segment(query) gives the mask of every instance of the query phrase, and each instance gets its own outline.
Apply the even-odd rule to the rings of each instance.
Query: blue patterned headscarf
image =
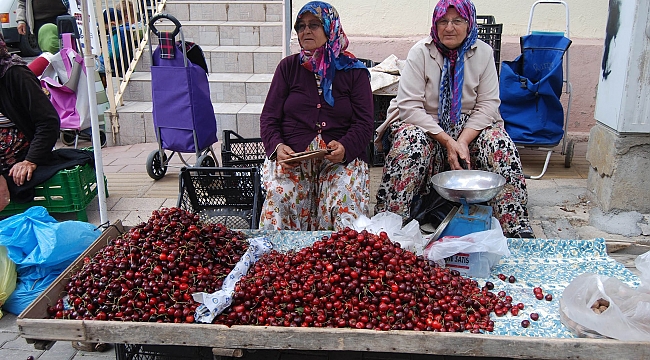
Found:
[[[332,84],[335,74],[335,70],[342,70],[346,71],[355,68],[366,68],[364,64],[357,60],[355,56],[346,50],[349,43],[347,37],[343,31],[338,13],[335,8],[326,2],[318,1],[313,1],[304,5],[298,13],[294,27],[297,28],[297,24],[302,15],[309,12],[316,16],[322,23],[327,40],[325,44],[320,48],[310,51],[301,48],[300,57],[301,65],[320,77],[320,84],[325,100],[330,106],[334,106],[334,99],[332,95]],[[330,66],[333,62],[334,67]]]
[[[460,120],[462,107],[461,103],[464,78],[464,55],[476,41],[478,31],[475,6],[470,0],[440,0],[434,10],[432,19],[431,36],[436,47],[443,54],[444,62],[441,77],[438,115],[440,127],[447,132],[451,123],[455,124]],[[468,21],[468,35],[459,48],[455,49],[448,49],[441,41],[438,35],[436,23],[439,20],[446,14],[449,7],[454,7],[458,12],[462,18]]]

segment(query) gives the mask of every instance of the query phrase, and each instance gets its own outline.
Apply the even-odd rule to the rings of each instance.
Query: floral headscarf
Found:
[[[355,56],[346,50],[349,43],[341,25],[338,13],[334,7],[327,3],[319,1],[313,1],[304,5],[298,13],[294,27],[295,29],[299,20],[304,13],[309,12],[316,16],[323,24],[325,34],[327,38],[325,45],[312,51],[301,49],[300,55],[301,65],[320,77],[320,84],[325,100],[330,106],[334,106],[334,99],[332,95],[332,84],[335,74],[335,70],[342,70],[346,71],[353,68],[366,68],[364,64],[357,60]],[[329,66],[333,63],[334,67]]]
[[[6,45],[3,34],[0,31],[0,77],[3,77],[8,69],[12,66],[17,65],[26,65],[26,62],[21,58],[19,56],[10,54]]]
[[[460,120],[461,114],[461,103],[464,78],[464,55],[476,41],[478,32],[475,5],[469,0],[440,0],[434,10],[432,19],[431,36],[436,47],[443,54],[444,62],[441,77],[438,115],[439,119],[439,123],[443,130],[448,131],[450,123],[456,123]],[[459,48],[455,49],[449,49],[443,44],[439,38],[436,23],[439,20],[446,14],[449,7],[453,7],[457,10],[461,17],[468,21],[468,35]]]

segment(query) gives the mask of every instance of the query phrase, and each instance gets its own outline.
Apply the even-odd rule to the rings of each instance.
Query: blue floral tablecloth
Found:
[[[492,271],[489,279],[476,279],[481,286],[487,281],[493,282],[495,287],[492,291],[496,293],[502,290],[513,297],[513,303],[522,302],[525,306],[518,316],[506,315],[499,318],[492,313],[491,317],[495,323],[493,335],[563,338],[573,338],[578,337],[560,322],[559,301],[565,287],[577,276],[583,273],[593,273],[616,277],[634,288],[640,285],[638,277],[607,255],[605,239],[599,238],[591,240],[518,239],[507,239],[511,256],[502,258]],[[310,232],[247,230],[248,236],[266,236],[271,242],[276,250],[283,252],[293,249],[299,249],[310,245],[324,236],[332,233],[326,231]],[[544,294],[550,293],[553,297],[553,301],[537,300],[534,295],[533,288],[538,286],[543,289]],[[531,312],[539,313],[539,321],[530,321],[530,326],[526,328],[521,327],[521,320],[528,319]],[[517,282],[511,283],[498,279],[499,274],[515,276]]]

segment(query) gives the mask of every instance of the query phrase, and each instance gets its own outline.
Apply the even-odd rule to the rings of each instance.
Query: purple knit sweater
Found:
[[[267,156],[271,156],[279,143],[284,143],[297,152],[304,151],[312,140],[320,133],[327,144],[332,140],[338,140],[346,149],[345,160],[350,161],[358,157],[367,162],[366,148],[371,140],[374,129],[373,97],[367,70],[361,69],[352,69],[348,71],[337,71],[334,78],[332,92],[334,99],[334,107],[329,106],[318,92],[317,84],[314,74],[300,65],[299,55],[295,54],[284,58],[278,65],[271,84],[260,119],[260,131]]]

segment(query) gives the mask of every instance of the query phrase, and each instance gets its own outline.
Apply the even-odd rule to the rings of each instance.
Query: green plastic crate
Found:
[[[61,170],[50,179],[35,188],[35,196],[32,202],[19,204],[11,202],[0,214],[0,217],[12,215],[23,212],[33,206],[43,206],[51,213],[66,213],[75,212],[79,221],[88,221],[86,212],[86,208],[89,204],[98,194],[95,170],[89,163],[82,166],[78,165],[71,169],[67,169]]]

